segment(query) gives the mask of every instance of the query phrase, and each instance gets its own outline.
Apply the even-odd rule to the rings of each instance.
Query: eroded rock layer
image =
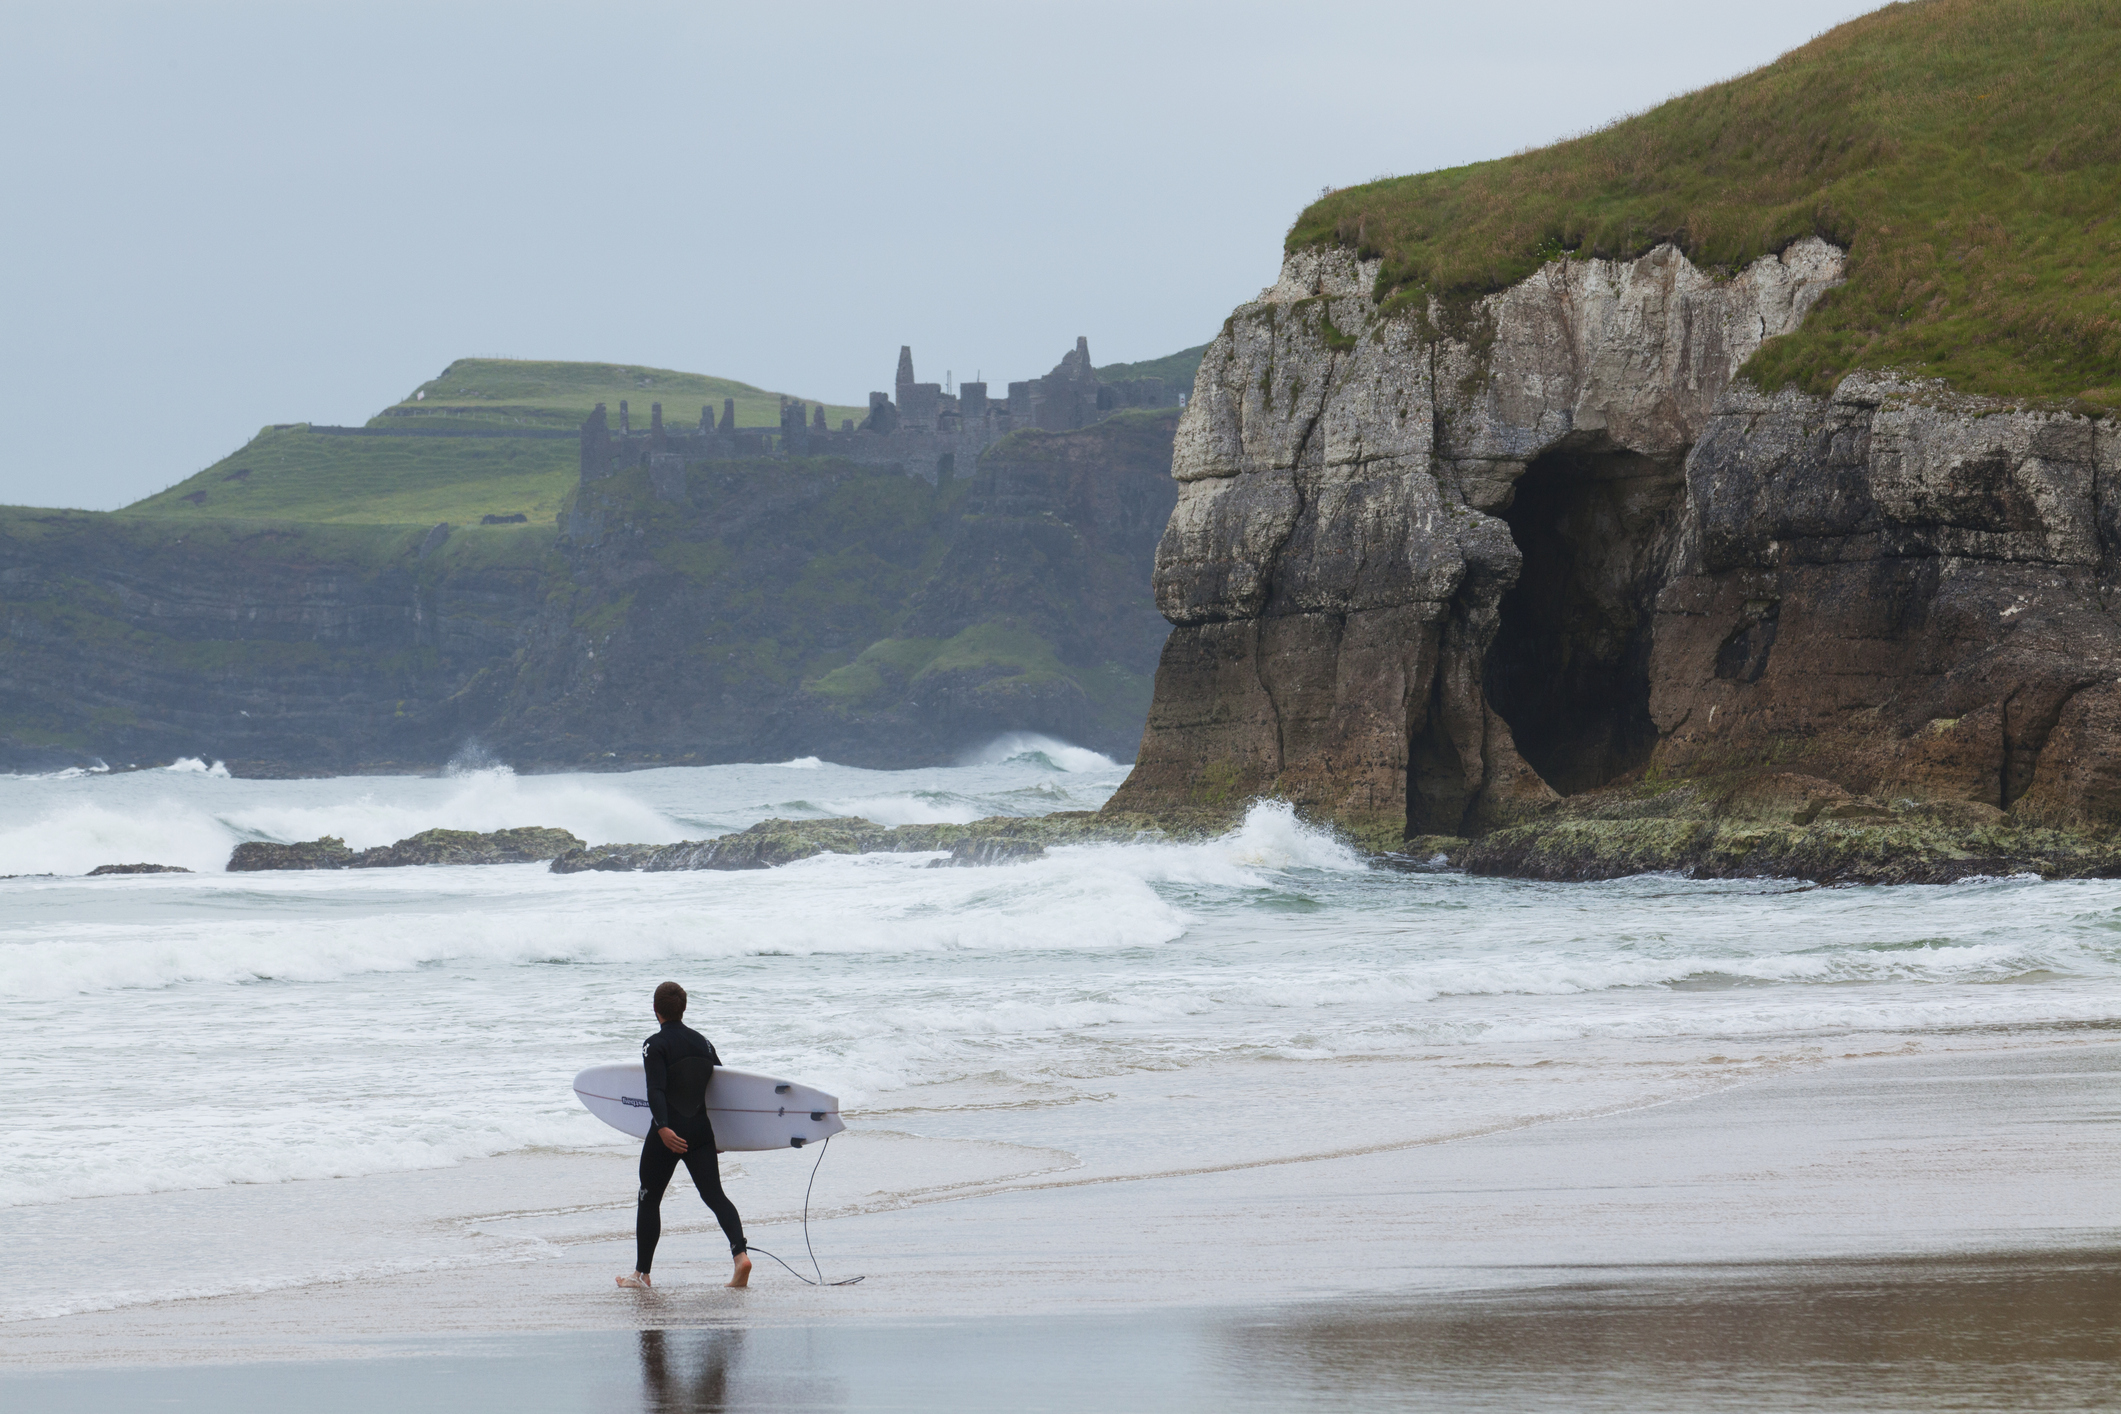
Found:
[[[1630,815],[1674,781],[1797,773],[1891,814],[1943,802],[1957,827],[2100,829],[2121,823],[2121,625],[2110,606],[2120,519],[2121,436],[2110,422],[1967,399],[1915,382],[1852,376],[1830,398],[1761,392],[1736,375],[1760,342],[1792,330],[1842,274],[1842,253],[1813,238],[1739,271],[1712,276],[1666,245],[1632,262],[1564,259],[1467,309],[1376,306],[1372,270],[1342,250],[1292,254],[1278,283],[1233,315],[1208,353],[1176,440],[1178,502],[1157,555],[1157,603],[1172,623],[1138,764],[1114,809],[1199,812],[1275,793],[1377,845],[1413,836],[1475,836],[1555,816]],[[1718,795],[1720,818],[1746,818],[1743,789]]]

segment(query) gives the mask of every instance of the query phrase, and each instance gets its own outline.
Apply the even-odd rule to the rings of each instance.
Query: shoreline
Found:
[[[2121,1039],[1825,1061],[1630,1107],[1368,1152],[1257,1156],[1217,1170],[1056,1173],[1057,1157],[975,1145],[932,1164],[946,1181],[984,1151],[988,1182],[811,1220],[825,1276],[867,1275],[863,1285],[821,1291],[799,1286],[763,1260],[750,1293],[725,1292],[705,1220],[672,1208],[658,1291],[637,1298],[609,1286],[630,1255],[630,1209],[609,1191],[626,1177],[630,1155],[590,1156],[590,1182],[549,1168],[555,1186],[537,1191],[493,1162],[418,1176],[473,1206],[464,1231],[521,1247],[514,1259],[475,1267],[336,1277],[275,1289],[0,1323],[0,1381],[99,1369],[367,1360],[416,1338],[471,1352],[483,1342],[543,1341],[566,1333],[700,1327],[767,1329],[1091,1321],[1226,1324],[1242,1311],[1438,1312],[1451,1303],[1578,1300],[1582,1289],[1711,1293],[1734,1274],[1772,1283],[1795,1273],[1964,1262],[2113,1266],[2121,1241],[2121,1121],[2107,1100],[2121,1071]],[[765,1247],[797,1261],[803,1249],[793,1203],[780,1208],[755,1189],[755,1232]],[[298,1207],[330,1197],[322,1187],[283,1184],[262,1193]],[[772,1181],[795,1197],[800,1177],[791,1166]],[[585,1219],[566,1205],[586,1198],[598,1210]]]

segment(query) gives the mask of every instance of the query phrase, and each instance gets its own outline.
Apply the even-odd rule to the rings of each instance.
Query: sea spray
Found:
[[[221,817],[243,837],[288,842],[333,834],[356,850],[391,843],[432,827],[481,831],[537,825],[570,830],[590,843],[632,842],[667,843],[684,837],[682,826],[604,776],[520,776],[504,765],[455,771],[443,779],[438,798],[405,790],[401,784],[378,785],[355,798],[314,805],[255,802],[225,808]]]
[[[220,871],[241,835],[200,805],[161,794],[124,806],[88,798],[55,798],[48,808],[22,820],[0,824],[0,874],[27,875],[37,874],[84,875],[100,865],[115,863],[154,863],[178,866],[200,873]]]

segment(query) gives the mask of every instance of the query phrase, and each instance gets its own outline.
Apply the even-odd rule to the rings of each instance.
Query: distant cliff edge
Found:
[[[816,754],[880,768],[944,763],[1002,731],[1041,731],[1126,758],[1137,744],[1165,626],[1148,593],[1154,547],[1176,493],[1168,473],[1176,410],[1126,411],[1075,431],[1016,431],[987,447],[973,467],[738,453],[695,463],[664,452],[606,461],[558,490],[542,436],[360,437],[285,427],[138,513],[0,509],[0,771],[223,757],[239,775],[433,769],[471,743],[530,768],[698,764]],[[212,513],[218,497],[274,504],[274,468],[306,456],[337,486],[364,476],[394,506],[444,493],[490,514],[428,525],[335,523]],[[430,466],[460,467],[457,483],[435,482]]]

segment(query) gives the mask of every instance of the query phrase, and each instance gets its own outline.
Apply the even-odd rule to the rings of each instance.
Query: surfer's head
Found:
[[[653,1006],[655,1014],[660,1020],[673,1023],[682,1021],[687,1004],[687,994],[684,988],[674,981],[666,981],[658,986],[654,993]]]

